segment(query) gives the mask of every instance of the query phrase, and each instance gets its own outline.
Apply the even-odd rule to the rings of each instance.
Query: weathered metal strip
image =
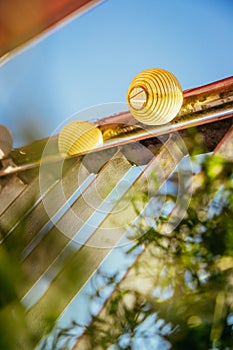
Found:
[[[31,211],[37,206],[44,194],[52,188],[58,179],[59,180],[61,177],[61,168],[56,164],[51,166],[47,165],[43,168],[46,169],[46,180],[44,184],[44,193],[41,193],[39,182],[39,176],[33,177],[31,181],[25,186],[24,190],[20,193],[6,210],[2,214],[0,218],[1,229],[3,234],[3,236],[7,236],[29,213]],[[64,167],[64,174],[71,164],[69,161]],[[11,191],[11,190],[8,186],[8,190]],[[20,180],[16,180],[19,182]]]
[[[84,246],[76,253],[72,257],[61,272],[51,284],[45,295],[29,310],[27,315],[30,325],[33,329],[37,328],[38,332],[42,334],[42,330],[44,326],[49,313],[48,308],[48,304],[53,310],[53,315],[56,319],[82,287],[110,252],[124,234],[126,230],[125,224],[132,221],[137,217],[133,203],[129,200],[127,209],[125,209],[123,214],[127,220],[123,224],[121,219],[120,226],[116,227],[116,223],[122,214],[117,210],[122,210],[122,201],[117,204],[115,214],[111,213],[107,216],[103,223],[99,226]],[[157,184],[153,190],[158,190],[177,165],[177,161],[182,159],[185,154],[184,150],[178,147],[176,140],[169,140],[162,148],[156,157],[150,162],[137,181],[130,187],[137,193],[145,188],[148,176],[153,172],[158,176]],[[171,154],[171,147],[176,154],[176,160]],[[74,273],[76,277],[74,279],[71,277]],[[165,176],[161,176],[161,169]],[[161,164],[161,168],[158,168],[158,164]],[[127,194],[125,199],[128,200]]]
[[[14,201],[11,205],[2,215],[0,219],[1,227],[2,231],[4,232],[4,236],[7,236],[9,231],[18,223],[28,210],[32,209],[31,208],[40,197],[41,195],[39,189],[39,185],[38,178],[31,183],[25,187],[25,189]]]
[[[24,283],[20,288],[20,295],[24,295],[32,286],[36,281],[49,267],[52,263],[69,243],[79,230],[112,190],[125,174],[131,167],[131,165],[123,155],[119,153],[116,153],[101,170],[97,176],[78,198],[52,229],[51,229],[35,248],[26,258],[22,264],[22,268],[25,273],[25,279]],[[74,247],[70,247],[70,257],[76,249]]]
[[[168,178],[182,159],[183,157],[187,155],[187,149],[181,140],[175,135],[170,138],[160,150],[157,155],[153,157],[153,158],[141,173],[137,180],[132,183],[130,189],[120,200],[114,209],[87,242],[87,245],[111,251],[111,250],[125,233],[127,229],[137,217],[140,212],[145,208],[145,201],[148,202],[152,196],[156,194],[163,184]]]
[[[81,163],[79,159],[71,168],[63,178],[59,178],[50,184],[48,182],[49,175],[46,170],[43,175],[46,179],[45,191],[43,194],[39,185],[39,177],[32,184],[28,186],[26,193],[18,198],[18,199],[1,218],[2,225],[7,233],[3,243],[9,248],[15,246],[16,242],[20,242],[18,249],[20,255],[27,245],[36,237],[39,232],[64,205],[81,184],[76,175],[79,171],[83,173],[80,179],[84,180],[89,174],[89,173],[83,164],[80,168]],[[14,216],[19,220],[13,227],[12,224]],[[45,207],[49,207],[49,215],[45,208]],[[22,213],[17,212],[21,209]],[[28,211],[26,210],[29,205]],[[46,192],[46,186],[48,189]]]
[[[103,201],[96,211],[91,215],[75,235],[72,241],[69,242],[48,268],[40,277],[33,286],[26,294],[22,299],[22,301],[26,309],[31,308],[43,295],[49,287],[49,286],[52,281],[61,270],[66,262],[70,257],[70,252],[73,253],[72,250],[78,251],[81,247],[85,243],[95,230],[103,221],[108,215],[115,206],[116,201],[122,196],[123,196],[130,186],[131,181],[137,178],[142,169],[133,166],[125,175],[121,180],[114,188],[110,193]]]
[[[8,180],[0,189],[0,216],[14,201],[25,189],[27,185],[15,175],[9,179]]]

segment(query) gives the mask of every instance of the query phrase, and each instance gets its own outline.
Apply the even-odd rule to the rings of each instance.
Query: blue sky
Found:
[[[37,138],[48,136],[63,122],[73,114],[97,104],[116,102],[124,102],[128,86],[135,75],[144,69],[155,67],[167,69],[176,75],[183,89],[202,85],[232,75],[233,67],[233,4],[232,0],[128,0],[108,0],[64,26],[25,51],[0,68],[0,124],[4,124],[12,130],[15,147]],[[87,111],[86,119],[92,119]],[[111,112],[116,112],[113,105]]]
[[[108,109],[94,108],[88,111],[91,106],[114,102],[125,102],[125,96],[129,85],[134,76],[144,69],[155,67],[167,69],[176,75],[184,90],[233,75],[233,0],[108,0],[56,31],[10,61],[0,68],[0,124],[4,124],[12,130],[15,147],[41,137],[49,136],[62,123],[68,118],[83,109],[87,109],[87,114],[83,113],[83,118],[90,119],[99,117],[99,111]],[[75,304],[71,304],[60,324],[69,322]],[[83,294],[73,302],[84,308],[88,305],[83,300]],[[116,112],[117,104],[112,104],[109,109],[109,113]]]

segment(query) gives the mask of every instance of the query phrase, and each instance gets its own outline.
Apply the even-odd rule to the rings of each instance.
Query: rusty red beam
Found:
[[[101,0],[23,0],[0,0],[0,61],[4,62],[9,57],[23,47],[28,45],[32,41],[36,39],[40,36],[51,31],[54,27],[75,16],[85,11],[91,7],[101,2]]]
[[[66,157],[66,159],[115,147],[123,146],[130,143],[145,140],[150,138],[175,132],[189,128],[208,124],[233,117],[233,76],[225,79],[203,86],[190,90],[184,91],[184,103],[180,112],[174,120],[167,124],[156,126],[139,125],[129,111],[124,112],[95,121],[96,124],[100,129],[102,133],[109,129],[117,128],[117,136],[104,141],[103,145],[90,151],[83,152],[72,156]],[[18,165],[12,167],[11,165],[4,166],[0,171],[0,177],[19,172],[35,168],[41,166],[41,153],[47,143],[54,151],[53,155],[48,155],[43,159],[43,163],[50,163],[64,161],[65,158],[58,153],[57,144],[57,139],[58,135],[53,136],[39,141],[41,151],[36,159],[23,159],[22,152],[28,155],[33,152],[31,149],[33,145],[26,146],[16,150],[10,155],[23,161],[17,161]],[[131,129],[130,133],[124,133],[125,127],[128,124]],[[8,160],[3,161],[7,164]]]
[[[233,76],[232,76],[198,87],[197,87],[183,91],[183,95],[184,99],[183,106],[190,100],[195,101],[195,100],[199,101],[206,97],[213,95],[222,94],[227,91],[233,91]],[[96,124],[102,126],[100,125],[119,123],[127,123],[134,124],[138,123],[129,111],[124,111],[109,117],[103,118],[97,121],[96,120]]]

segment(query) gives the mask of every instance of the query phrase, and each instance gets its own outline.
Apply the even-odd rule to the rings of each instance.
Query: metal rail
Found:
[[[179,113],[170,123],[157,126],[150,126],[142,124],[135,120],[129,111],[124,112],[98,120],[93,122],[102,132],[104,141],[103,145],[90,151],[83,152],[75,155],[65,157],[60,155],[58,152],[41,159],[23,164],[17,166],[8,165],[0,171],[0,177],[11,174],[39,167],[42,163],[44,164],[56,162],[62,162],[66,159],[82,156],[86,154],[104,150],[113,147],[119,147],[134,142],[175,132],[195,126],[199,126],[205,124],[233,117],[233,76],[204,86],[184,91],[184,102]],[[57,145],[57,135],[44,140],[44,146],[49,142]],[[24,149],[22,147],[19,152]],[[7,160],[4,161],[7,165]]]

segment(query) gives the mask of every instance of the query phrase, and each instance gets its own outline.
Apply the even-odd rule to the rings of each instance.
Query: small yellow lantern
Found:
[[[129,87],[127,94],[127,100],[131,113],[139,122],[150,125],[156,125],[165,124],[171,121],[179,112],[183,102],[183,93],[180,85],[176,77],[171,73],[163,69],[155,68],[145,70],[140,73],[134,78]]]
[[[66,155],[73,155],[87,151],[89,151],[103,144],[103,139],[101,131],[93,124],[89,122],[76,120],[71,122],[64,127],[60,133],[58,138],[58,142],[59,152]]]

